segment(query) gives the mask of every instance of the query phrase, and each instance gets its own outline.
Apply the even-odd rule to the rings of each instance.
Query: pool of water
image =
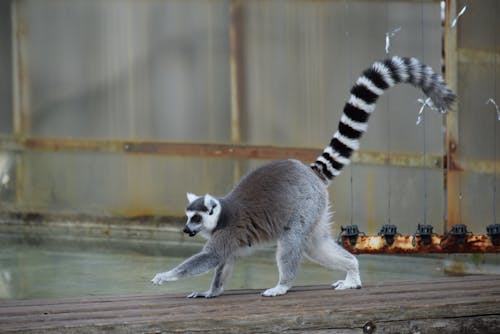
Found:
[[[201,249],[203,240],[179,238],[180,233],[173,233],[171,238],[165,241],[127,238],[118,240],[110,238],[87,239],[82,237],[43,237],[23,233],[22,235],[0,234],[0,300],[72,297],[107,295],[171,293],[176,292],[188,293],[194,290],[207,290],[211,280],[211,274],[165,283],[161,286],[152,286],[150,282],[155,273],[172,268],[190,255]],[[359,258],[363,284],[371,284],[379,281],[420,280],[448,275],[450,264],[456,262],[453,258],[442,256],[423,257],[413,256],[384,256],[362,255]],[[227,289],[253,288],[264,289],[275,285],[278,275],[274,257],[274,249],[270,247],[238,260]],[[304,259],[299,270],[295,285],[328,284],[344,277],[342,272],[332,272]]]

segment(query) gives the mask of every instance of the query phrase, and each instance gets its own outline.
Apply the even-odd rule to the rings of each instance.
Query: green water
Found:
[[[77,238],[49,240],[42,238],[30,238],[25,235],[21,238],[5,236],[0,237],[0,299],[29,299],[132,294],[148,294],[181,292],[186,294],[194,290],[208,290],[212,274],[162,284],[162,286],[152,286],[150,282],[155,273],[171,268],[202,247],[202,241],[188,243],[182,240],[172,240],[164,242],[153,242],[132,240],[116,242],[104,239],[99,241],[82,241]],[[372,284],[381,281],[412,280],[421,280],[445,275],[445,263],[441,257],[390,256],[366,256],[359,256],[362,280],[364,284]],[[263,289],[274,286],[278,276],[274,256],[274,250],[270,247],[250,256],[239,259],[227,289],[252,288]],[[342,272],[331,272],[311,262],[304,260],[301,265],[295,285],[326,284],[344,278]]]

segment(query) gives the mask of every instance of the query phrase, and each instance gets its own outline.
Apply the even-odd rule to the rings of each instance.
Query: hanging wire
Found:
[[[423,185],[424,189],[423,196],[423,223],[427,225],[427,209],[428,211],[427,204],[428,197],[427,180],[428,182],[427,173],[427,168],[425,167],[423,169],[423,180],[424,178]],[[421,46],[422,60],[425,64],[425,44],[424,21],[424,4],[422,0],[420,4],[421,14]],[[428,166],[426,163],[427,155],[427,135],[426,124],[425,119],[422,113],[422,118],[423,146],[424,166]]]
[[[392,170],[391,163],[391,118],[390,109],[389,104],[390,106],[390,100],[388,95],[387,98],[386,112],[388,116],[388,122],[387,120],[388,128],[388,139],[387,137],[388,145],[388,159],[389,163],[387,167],[388,187],[388,194],[387,192],[388,199],[387,204],[388,214],[387,220],[389,225],[391,222],[391,198],[392,194],[391,179],[391,174]],[[389,29],[389,5],[387,0],[385,1],[386,31],[390,30]]]
[[[459,192],[458,196],[459,202],[459,223],[463,225],[463,191],[462,186],[463,173],[459,171],[459,176],[458,180],[459,184]],[[466,109],[461,108],[457,116],[458,120],[458,137],[455,150],[458,150],[459,141],[463,138],[463,126],[461,121],[460,116],[464,114],[465,110],[470,110],[470,102],[468,102]],[[465,5],[457,15],[454,20],[451,24],[451,28],[455,28],[458,19],[465,11],[466,7]]]
[[[459,224],[463,224],[463,200],[462,183],[463,173],[459,172],[458,182],[459,188],[458,198],[459,202],[458,204],[459,208]],[[463,126],[461,120],[461,113],[463,116],[464,110],[462,107],[457,115],[458,121],[458,138],[456,141],[455,154],[455,158],[457,157],[458,147],[459,143],[458,145],[460,139],[463,138]],[[467,110],[470,110],[470,99],[469,99],[466,106]]]
[[[497,201],[497,172],[496,168],[497,154],[497,129],[499,121],[498,117],[499,117],[497,110],[494,114],[494,119],[493,123],[494,135],[493,145],[494,153],[494,171],[493,194],[493,223],[497,223],[497,215],[496,211]],[[497,54],[499,51],[497,41],[499,35],[495,34],[494,61],[494,96],[496,102],[497,96]],[[495,3],[495,13],[498,13],[498,0]],[[496,26],[497,14],[494,17],[494,26]]]
[[[351,84],[353,79],[352,76],[352,39],[350,35],[350,9],[349,0],[345,0],[344,7],[345,11],[344,20],[344,28],[346,39],[348,46],[346,49],[346,56],[348,60],[348,64],[349,68],[348,75],[347,73],[348,78],[347,82]],[[349,168],[350,172],[350,225],[354,225],[355,200],[354,191],[354,165],[351,163]]]

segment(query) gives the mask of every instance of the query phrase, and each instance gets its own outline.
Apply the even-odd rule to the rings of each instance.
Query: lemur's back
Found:
[[[260,167],[246,175],[223,200],[237,209],[240,215],[240,222],[254,224],[256,229],[270,231],[263,235],[263,241],[271,240],[288,228],[291,219],[300,216],[307,218],[310,210],[321,210],[326,207],[328,196],[326,183],[319,178],[310,167],[296,160],[282,160],[272,162]],[[307,219],[303,220],[311,223]]]

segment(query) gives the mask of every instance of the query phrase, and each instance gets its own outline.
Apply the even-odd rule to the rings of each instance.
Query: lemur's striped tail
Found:
[[[375,108],[378,97],[382,95],[386,89],[400,83],[410,83],[419,88],[431,99],[435,107],[442,111],[447,110],[455,100],[456,96],[447,86],[442,77],[434,72],[431,67],[423,64],[414,58],[395,57],[381,62],[376,62],[362,73],[352,88],[349,100],[345,105],[338,128],[329,145],[311,166],[319,176],[329,182],[334,177],[340,174],[342,168],[350,163],[350,158],[353,152],[359,149],[359,139],[367,129],[368,118]]]

